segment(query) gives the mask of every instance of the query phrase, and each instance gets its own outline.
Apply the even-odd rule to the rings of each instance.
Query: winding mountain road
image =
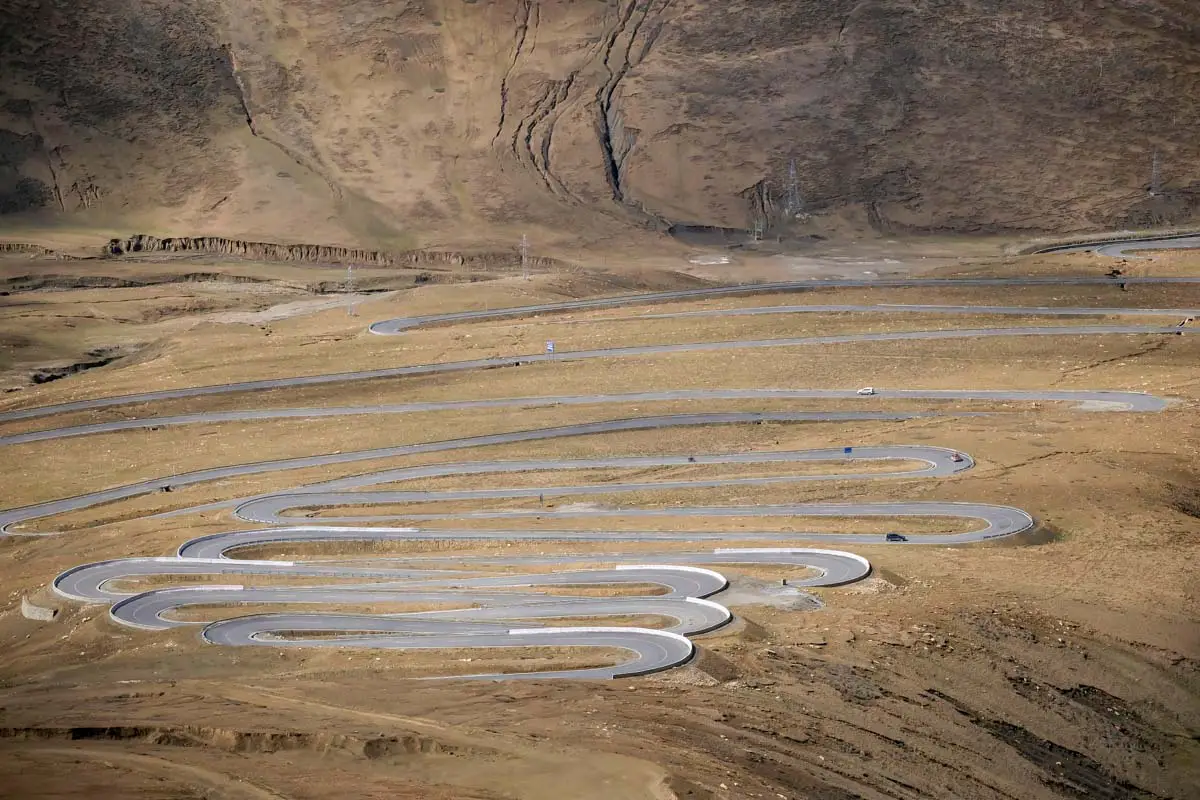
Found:
[[[232,646],[423,648],[615,648],[631,655],[617,666],[469,677],[500,678],[609,678],[645,674],[685,663],[695,652],[690,638],[727,625],[732,616],[717,599],[728,582],[712,565],[770,565],[796,568],[791,587],[834,586],[860,579],[871,572],[868,561],[851,553],[794,546],[803,542],[880,543],[882,534],[760,531],[563,529],[544,526],[547,520],[671,518],[867,518],[948,520],[946,532],[908,535],[909,544],[960,544],[1027,531],[1035,525],[1028,513],[1008,506],[930,501],[713,506],[625,507],[612,501],[620,494],[818,481],[948,478],[975,465],[969,457],[941,447],[895,446],[800,451],[591,458],[470,461],[388,469],[170,512],[172,516],[233,507],[236,518],[275,527],[208,535],[183,544],[175,557],[118,559],[75,567],[54,579],[53,591],[73,601],[110,604],[114,621],[147,631],[196,624],[207,642]],[[141,418],[0,436],[0,447],[170,425],[559,405],[833,399],[1067,403],[1081,411],[1157,413],[1167,401],[1136,392],[881,390],[865,399],[851,389],[718,389],[434,402],[336,408],[255,409]],[[630,418],[212,468],[1,511],[0,527],[12,535],[14,526],[170,487],[281,471],[614,432],[767,422],[837,422],[914,419],[937,411],[891,412],[870,408],[856,411],[712,412]],[[1190,332],[1173,326],[1107,325],[940,330],[641,346],[497,358],[175,389],[2,412],[0,423],[141,402],[406,375],[435,374],[539,362],[804,345],[1015,336],[1154,335]],[[989,286],[1110,283],[1110,279],[1030,279],[811,281],[694,290],[385,321],[371,326],[373,333],[394,334],[417,327],[687,299],[850,286]],[[246,560],[230,556],[249,547],[279,551],[332,542],[376,548],[428,540],[455,542],[689,543],[746,544],[709,550],[611,551],[509,556],[489,548],[486,555],[366,555],[323,561]],[[400,490],[395,484],[434,478],[609,469],[701,468],[766,465],[781,474],[478,489]],[[1080,316],[1187,316],[1188,309],[1133,309],[846,305],[773,307],[653,315],[657,317],[740,314],[920,311],[926,313]],[[240,605],[286,607],[277,613],[255,614],[204,624],[181,619],[180,608]],[[308,614],[292,606],[439,606],[393,613]],[[528,505],[537,497],[539,506],[471,511],[420,510],[420,504],[502,501]],[[179,588],[147,588],[164,577],[183,575],[218,581]],[[605,619],[665,618],[668,627],[604,626]],[[522,529],[474,527],[479,521],[536,519],[539,524]],[[541,507],[546,498],[598,498],[603,504]],[[220,581],[249,576],[289,583],[269,586],[222,585]],[[340,507],[355,512],[298,523],[297,513],[329,513]],[[620,589],[623,597],[591,597],[580,589]],[[1198,283],[1200,279],[1130,279],[1131,283]],[[554,624],[562,619],[601,623],[582,627]],[[379,526],[396,523],[433,523],[428,528]],[[1001,412],[961,412],[957,415],[987,416]]]
[[[590,324],[661,319],[778,315],[821,313],[882,313],[889,314],[912,313],[957,315],[964,314],[1010,316],[1088,317],[1141,316],[1164,316],[1177,319],[1200,314],[1200,309],[1170,308],[1008,306],[981,306],[898,304],[843,304],[839,305],[791,305],[748,307],[614,317],[584,320],[579,322]]]
[[[1138,237],[1116,240],[1103,240],[1054,246],[1034,251],[1038,254],[1058,253],[1062,254],[1091,252],[1113,258],[1127,258],[1134,252],[1200,249],[1200,234],[1189,233],[1164,236],[1148,237]]]
[[[253,409],[140,418],[87,424],[0,436],[0,447],[4,446],[79,436],[180,425],[261,420],[403,414],[442,411],[467,411],[476,409],[523,408],[715,400],[858,399],[857,390],[781,389],[682,390],[575,396],[542,396],[364,406],[268,409]],[[1040,401],[1077,403],[1082,411],[1116,406],[1121,410],[1156,411],[1166,407],[1165,402],[1151,395],[1130,392],[915,390],[892,390],[880,388],[874,396],[879,399],[929,400],[940,402],[963,401],[1016,402]],[[822,412],[822,419],[832,421],[868,418],[859,416],[840,417],[834,413]]]
[[[528,365],[539,363],[649,356],[682,353],[901,341],[948,340],[1014,337],[1120,335],[1158,335],[1191,333],[1174,326],[1127,325],[1069,326],[931,330],[747,340],[648,345],[532,354],[329,374],[272,379],[176,389],[76,401],[60,404],[0,412],[0,423],[131,404],[235,393],[410,376],[419,376]]]
[[[368,329],[378,335],[392,335],[416,328],[543,315],[679,301],[758,295],[803,292],[831,288],[855,288],[866,289],[911,288],[941,289],[991,287],[1100,285],[1116,286],[1117,282],[1111,277],[1070,276],[1064,277],[956,278],[820,279],[733,285],[558,302],[509,308],[456,312],[434,315],[390,319],[374,323]],[[1200,283],[1200,277],[1130,277],[1121,279],[1129,285],[1192,284]],[[971,307],[957,306],[959,310]]]

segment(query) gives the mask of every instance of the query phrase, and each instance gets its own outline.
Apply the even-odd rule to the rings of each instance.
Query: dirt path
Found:
[[[456,766],[437,778],[441,781],[496,791],[526,800],[560,800],[565,797],[581,800],[611,800],[615,798],[646,798],[650,800],[677,800],[668,787],[670,776],[656,764],[621,755],[515,744],[509,737],[459,725],[451,727],[423,717],[405,716],[327,703],[311,698],[301,698],[249,684],[221,688],[221,694],[229,699],[259,704],[268,703],[374,722],[388,727],[398,725],[437,735],[439,739],[476,750],[493,750],[507,757],[496,760],[482,761],[467,772]]]
[[[235,323],[259,325],[344,307],[350,308],[366,299],[388,299],[399,292],[388,292],[382,294],[360,295],[341,295],[289,302],[276,305],[260,311],[241,311],[219,312],[194,318],[193,322]]]
[[[20,750],[23,756],[53,756],[61,763],[72,759],[92,761],[114,769],[124,769],[150,776],[160,781],[183,784],[204,789],[196,795],[214,800],[289,800],[288,796],[254,784],[238,776],[156,756],[122,750],[119,745],[81,742],[70,747],[34,745],[28,745]]]

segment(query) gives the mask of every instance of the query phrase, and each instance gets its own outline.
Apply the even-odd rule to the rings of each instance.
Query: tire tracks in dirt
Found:
[[[22,752],[41,754],[94,761],[106,766],[121,767],[137,772],[177,782],[189,781],[207,788],[211,792],[204,796],[229,800],[289,800],[288,796],[236,776],[154,755],[127,752],[110,745],[94,743],[80,743],[70,747],[49,747],[34,745],[22,748]]]
[[[557,789],[545,788],[573,785],[572,797],[578,800],[608,800],[613,797],[644,796],[666,800],[672,796],[661,791],[670,777],[658,764],[639,758],[609,753],[604,754],[586,753],[557,746],[551,750],[513,741],[502,735],[470,727],[443,725],[427,718],[398,715],[325,702],[308,697],[302,698],[255,685],[239,684],[221,687],[221,696],[262,706],[265,701],[388,725],[402,725],[473,751],[491,751],[519,763],[521,768],[509,770],[498,764],[494,775],[482,769],[477,772],[477,780],[486,788],[512,783],[521,792],[518,796],[539,800],[548,800]],[[597,777],[591,782],[579,781],[577,772],[582,764]]]

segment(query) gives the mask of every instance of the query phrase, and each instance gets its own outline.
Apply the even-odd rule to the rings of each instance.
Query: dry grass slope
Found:
[[[269,0],[249,6],[229,0],[16,0],[0,10],[0,214],[6,225],[51,229],[67,224],[118,236],[137,231],[385,249],[509,245],[526,229],[546,248],[594,244],[648,223],[746,228],[761,210],[794,235],[831,232],[846,213],[881,232],[1073,230],[1188,222],[1197,216],[1197,146],[1200,31],[1190,0],[1126,0],[1098,5],[1069,0],[951,3],[712,0],[500,1]],[[788,222],[786,174],[794,159],[808,223]],[[1158,197],[1147,195],[1156,151],[1163,181]]]
[[[65,536],[1,539],[0,686],[0,793],[25,797],[107,796],[277,798],[374,797],[695,799],[909,797],[1183,799],[1197,785],[1200,655],[1195,636],[1197,509],[1197,337],[1119,337],[913,343],[673,355],[630,362],[596,361],[188,400],[6,424],[2,433],[132,416],[205,410],[722,387],[854,387],[864,379],[888,387],[1106,388],[1144,391],[1180,400],[1163,414],[1088,414],[1053,405],[946,403],[946,410],[993,409],[1001,416],[851,424],[723,426],[679,432],[638,432],[481,449],[471,459],[787,450],[855,444],[915,443],[962,449],[979,459],[976,469],[953,479],[797,484],[698,492],[647,490],[614,501],[653,506],[911,498],[1017,504],[1039,519],[1039,530],[1018,540],[968,548],[855,546],[876,568],[868,582],[819,592],[822,603],[776,593],[783,570],[731,570],[738,623],[699,640],[703,656],[688,669],[616,684],[410,682],[417,675],[575,666],[615,660],[619,654],[594,650],[395,652],[203,647],[192,628],[151,634],[118,627],[98,608],[64,604],[44,588],[56,572],[90,560],[170,553],[188,538],[237,526],[223,513],[154,520],[149,513],[333,477],[331,470],[310,470],[150,495],[46,521]],[[106,345],[116,332],[149,345],[135,357],[31,387],[25,367],[54,342],[15,343],[6,408],[240,378],[452,360],[532,350],[551,337],[566,350],[667,338],[698,340],[797,335],[816,331],[969,325],[980,319],[827,314],[644,320],[642,314],[770,304],[890,302],[995,303],[989,290],[843,290],[609,310],[417,330],[398,340],[364,334],[366,320],[671,285],[673,274],[536,276],[535,280],[429,284],[367,300],[354,318],[339,307],[257,323],[214,322],[174,296],[199,297],[205,283],[181,282],[194,263],[102,262],[110,288],[69,282],[97,271],[87,262],[55,262],[64,286],[9,284],[18,307],[67,347],[72,329],[49,324],[60,314]],[[209,465],[699,408],[695,402],[397,415],[354,427],[339,418],[185,426],[13,446],[1,470],[8,506]],[[430,543],[413,547],[266,547],[239,556],[372,559],[383,557],[612,551],[612,544]],[[1002,301],[1034,305],[1195,306],[1196,289],[1100,286],[1013,289]],[[228,303],[271,310],[329,274],[317,265],[206,264],[211,275],[252,277]],[[1089,257],[1048,257],[955,268],[967,272],[1096,272]],[[629,478],[612,470],[481,479],[480,486]],[[1142,274],[1196,274],[1196,256],[1182,253],[1131,267]],[[692,466],[639,473],[641,480],[751,472]],[[21,598],[61,610],[51,623],[21,617]],[[39,255],[4,266],[13,280],[38,275]],[[760,520],[696,519],[697,528],[739,530]],[[883,531],[873,523],[830,519],[828,528]],[[911,529],[952,529],[955,521],[906,520]],[[364,273],[399,290],[410,277]],[[807,529],[809,520],[778,520],[780,529]],[[462,459],[451,453],[396,465]],[[613,520],[613,529],[646,526],[636,520]],[[228,614],[207,606],[183,617]],[[94,316],[108,305],[123,322]]]

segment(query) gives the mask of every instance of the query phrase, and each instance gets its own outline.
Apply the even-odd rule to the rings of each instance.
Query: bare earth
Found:
[[[1193,798],[1200,781],[1200,586],[1194,565],[1200,553],[1200,336],[1123,336],[887,342],[606,359],[190,399],[2,424],[0,435],[106,420],[201,411],[712,388],[1098,389],[1143,391],[1178,400],[1162,414],[1081,413],[1062,404],[889,401],[691,401],[494,409],[188,425],[9,446],[0,464],[5,509],[203,467],[618,418],[708,410],[882,410],[999,411],[994,417],[942,417],[896,422],[773,424],[607,434],[257,476],[134,498],[28,525],[61,536],[0,538],[0,797],[601,799],[880,798]],[[806,596],[778,584],[796,571],[726,569],[736,623],[697,640],[703,653],[692,665],[648,678],[609,682],[416,682],[422,676],[612,664],[622,656],[599,648],[398,652],[207,647],[191,629],[152,633],[117,627],[103,609],[58,601],[45,587],[60,570],[99,559],[170,554],[187,538],[241,527],[226,510],[153,520],[147,515],[385,467],[484,459],[794,450],[848,445],[928,444],[970,452],[978,466],[959,477],[783,483],[751,487],[588,496],[585,502],[635,507],[915,499],[1015,504],[1039,520],[1035,532],[981,547],[848,546],[875,566],[867,581]],[[351,317],[330,268],[231,263],[136,262],[56,262],[54,273],[129,278],[211,273],[206,279],[106,288],[73,284],[24,288],[12,278],[49,272],[42,260],[0,259],[10,295],[0,298],[0,410],[180,386],[538,352],[551,339],[564,351],[631,344],[789,337],[843,332],[1093,324],[1091,319],[919,314],[820,314],[642,319],[651,314],[770,305],[892,303],[1200,308],[1200,289],[1129,286],[922,290],[841,290],[645,306],[417,330],[395,338],[367,335],[369,321],[403,315],[523,304],[731,278],[679,258],[678,272],[543,274],[532,280],[455,273],[418,284],[414,274],[380,269]],[[791,474],[791,466],[764,464],[445,478],[405,484],[412,489],[480,488]],[[953,532],[960,521],[699,518],[685,521],[608,518],[605,529]],[[240,557],[370,560],[406,554],[614,552],[608,543],[429,543],[405,547],[296,547],[240,553]],[[1102,263],[1090,256],[979,259],[948,258],[935,274],[1098,274]],[[1173,254],[1129,265],[1129,274],[1200,274],[1200,254]],[[96,349],[118,360],[35,386],[33,375],[87,359]],[[537,498],[421,505],[423,511],[538,507]],[[798,274],[767,257],[743,265],[749,277],[773,279]],[[23,618],[21,598],[60,610],[52,623]],[[266,609],[202,607],[180,617],[207,620]],[[545,518],[542,528],[597,527],[599,522]],[[614,623],[658,627],[660,619],[631,617]],[[817,463],[795,469],[812,475],[837,471]],[[410,505],[350,511],[404,514]],[[547,502],[547,512],[577,501],[570,495]],[[396,613],[412,606],[340,608]]]

